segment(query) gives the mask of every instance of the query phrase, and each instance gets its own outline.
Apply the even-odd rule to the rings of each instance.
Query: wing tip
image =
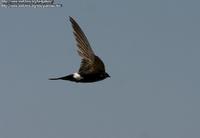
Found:
[[[71,23],[74,23],[75,21],[73,17],[69,16],[69,19]]]

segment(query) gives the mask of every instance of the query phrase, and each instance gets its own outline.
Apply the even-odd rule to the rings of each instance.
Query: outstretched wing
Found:
[[[71,17],[70,16],[70,21],[72,25],[73,29],[73,33],[75,37],[77,44],[78,50],[77,50],[79,55],[83,58],[82,59],[79,71],[80,74],[97,74],[105,71],[104,63],[103,62],[100,58],[96,56],[91,47],[87,38],[82,30],[75,20]]]
[[[89,63],[87,64],[93,64],[94,60],[94,57],[95,55],[91,47],[90,46],[89,42],[87,38],[82,30],[76,21],[71,17],[70,16],[70,21],[72,25],[73,29],[73,33],[75,37],[77,48],[78,46],[78,50],[77,50],[79,55],[86,61]]]

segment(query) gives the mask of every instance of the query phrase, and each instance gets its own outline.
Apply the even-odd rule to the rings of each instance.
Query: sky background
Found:
[[[39,8],[0,8],[0,126],[0,138],[200,138],[200,99],[200,66],[199,62],[200,58],[200,1],[194,0],[84,0],[61,0],[54,2],[63,4],[63,8],[47,8],[43,9]],[[47,78],[54,77],[60,77],[77,71],[80,63],[80,59],[77,53],[71,27],[68,16],[74,17],[85,32],[96,54],[102,58],[106,66],[107,72],[110,74],[111,78],[96,83],[86,84],[81,84],[65,81],[51,81]]]

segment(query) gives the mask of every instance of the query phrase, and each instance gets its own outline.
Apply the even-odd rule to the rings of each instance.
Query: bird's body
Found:
[[[98,81],[103,80],[108,77],[111,77],[105,71],[105,67],[103,61],[97,56],[95,54],[90,46],[89,42],[88,42],[87,38],[79,26],[76,22],[71,16],[70,18],[70,22],[72,23],[73,31],[77,44],[78,49],[78,53],[82,58],[81,64],[78,72],[76,73],[71,74],[64,77],[54,78],[50,78],[50,80],[65,80],[77,82],[88,83],[94,82]]]
[[[75,82],[88,83],[99,81],[103,80],[104,79],[106,78],[100,74],[91,74],[83,75],[83,76],[77,73],[73,73],[73,74],[68,75],[64,77],[56,78],[52,78],[49,80],[66,80]],[[78,76],[80,77],[77,77]]]

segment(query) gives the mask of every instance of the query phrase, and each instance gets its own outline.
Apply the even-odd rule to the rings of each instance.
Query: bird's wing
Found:
[[[72,23],[73,33],[75,37],[76,43],[76,44],[78,48],[78,50],[77,50],[79,55],[81,56],[84,61],[82,62],[87,62],[87,64],[93,64],[95,55],[91,47],[90,46],[89,42],[87,38],[82,30],[76,21],[71,17],[69,17],[70,19],[71,25]]]
[[[79,55],[83,58],[82,59],[79,71],[80,74],[97,74],[103,72],[105,72],[105,69],[103,61],[98,57],[95,54],[90,46],[89,41],[88,42],[87,38],[82,30],[75,20],[71,17],[70,16],[70,21],[72,25],[73,29],[73,33],[75,37],[77,44],[78,50],[77,50]]]
[[[82,59],[79,70],[78,72],[80,72],[78,73],[83,75],[84,74],[91,74],[89,73],[93,72],[94,68],[93,68],[92,64],[88,64],[88,61],[84,59]]]
[[[82,59],[79,71],[79,73],[83,75],[92,74],[100,74],[105,72],[105,67],[103,62],[99,57],[95,56],[94,59],[94,60],[93,64],[88,64],[88,62],[86,60]]]

